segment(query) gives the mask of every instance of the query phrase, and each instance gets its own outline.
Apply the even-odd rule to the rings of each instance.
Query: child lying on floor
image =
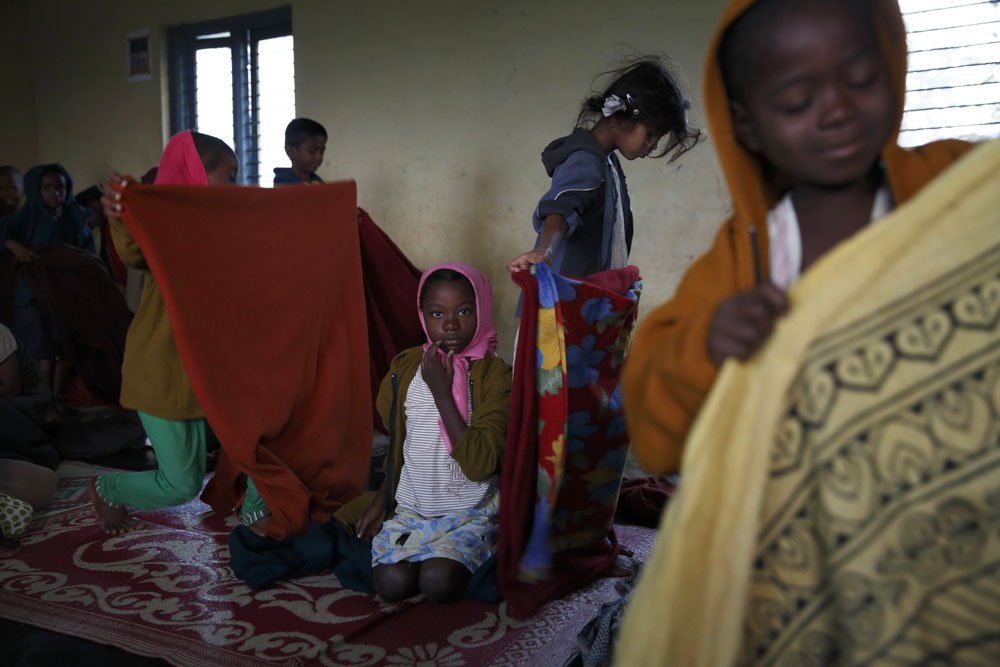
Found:
[[[418,310],[428,343],[405,351],[395,358],[378,396],[377,408],[390,430],[390,447],[383,486],[374,496],[362,496],[337,514],[361,536],[372,538],[373,579],[378,595],[386,601],[397,601],[422,593],[435,602],[449,602],[460,598],[473,572],[493,554],[496,541],[499,477],[509,413],[511,368],[495,355],[496,337],[492,319],[492,291],[486,276],[469,266],[451,263],[438,265],[423,274],[419,288]],[[370,501],[359,520],[353,522],[349,516]]]

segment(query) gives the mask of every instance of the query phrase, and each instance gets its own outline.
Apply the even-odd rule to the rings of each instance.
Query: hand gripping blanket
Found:
[[[502,472],[498,562],[500,588],[513,614],[528,615],[544,603],[584,585],[604,570],[619,553],[612,525],[629,448],[619,388],[619,373],[636,317],[641,285],[638,269],[633,267],[572,279],[556,275],[544,263],[512,276],[523,289],[522,316],[519,330],[505,459]]]
[[[994,141],[971,152],[896,212],[829,252],[790,291],[791,307],[764,348],[748,364],[726,363],[690,435],[682,464],[680,492],[669,505],[653,555],[644,568],[618,643],[616,665],[859,665],[1000,664],[1000,217],[1000,143]]]
[[[131,186],[124,191],[124,222],[139,244],[163,294],[179,353],[197,398],[223,446],[216,472],[201,497],[217,511],[228,512],[238,505],[245,490],[245,475],[250,475],[271,513],[267,535],[281,540],[302,533],[310,521],[325,522],[340,505],[359,494],[369,468],[372,425],[369,359],[354,183],[332,183],[304,188],[271,189],[167,185]]]

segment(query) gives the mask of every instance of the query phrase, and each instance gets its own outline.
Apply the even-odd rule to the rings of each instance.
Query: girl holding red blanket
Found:
[[[201,490],[206,470],[206,421],[181,362],[162,295],[139,247],[121,221],[121,194],[117,191],[128,182],[112,173],[112,182],[105,187],[103,202],[116,249],[126,266],[145,270],[145,281],[141,301],[127,336],[122,374],[121,405],[137,411],[156,455],[158,468],[152,471],[129,473],[107,473],[89,482],[89,494],[102,527],[107,533],[117,534],[143,528],[144,523],[128,515],[125,506],[146,509],[172,507],[193,499]],[[231,148],[216,137],[192,132],[182,132],[171,139],[164,151],[155,183],[170,185],[234,185],[239,161]],[[240,512],[242,521],[262,531],[269,512],[250,479]]]

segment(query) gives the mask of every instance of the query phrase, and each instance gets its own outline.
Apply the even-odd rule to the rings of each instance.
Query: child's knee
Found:
[[[460,562],[442,558],[425,561],[420,571],[420,591],[433,602],[444,603],[455,601],[461,598],[471,575],[468,569]]]
[[[413,563],[403,562],[389,565],[379,565],[373,568],[372,574],[376,593],[381,599],[387,602],[395,602],[412,597],[419,592],[417,577],[417,564]]]

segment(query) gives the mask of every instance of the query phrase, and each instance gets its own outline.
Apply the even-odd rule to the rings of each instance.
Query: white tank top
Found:
[[[475,482],[468,479],[455,459],[448,452],[439,423],[439,413],[432,394],[418,370],[408,389],[404,405],[406,420],[406,435],[403,445],[403,465],[395,499],[399,505],[428,518],[434,518],[474,507],[496,490],[500,476],[494,475],[484,482]],[[470,395],[470,420],[472,414]]]

